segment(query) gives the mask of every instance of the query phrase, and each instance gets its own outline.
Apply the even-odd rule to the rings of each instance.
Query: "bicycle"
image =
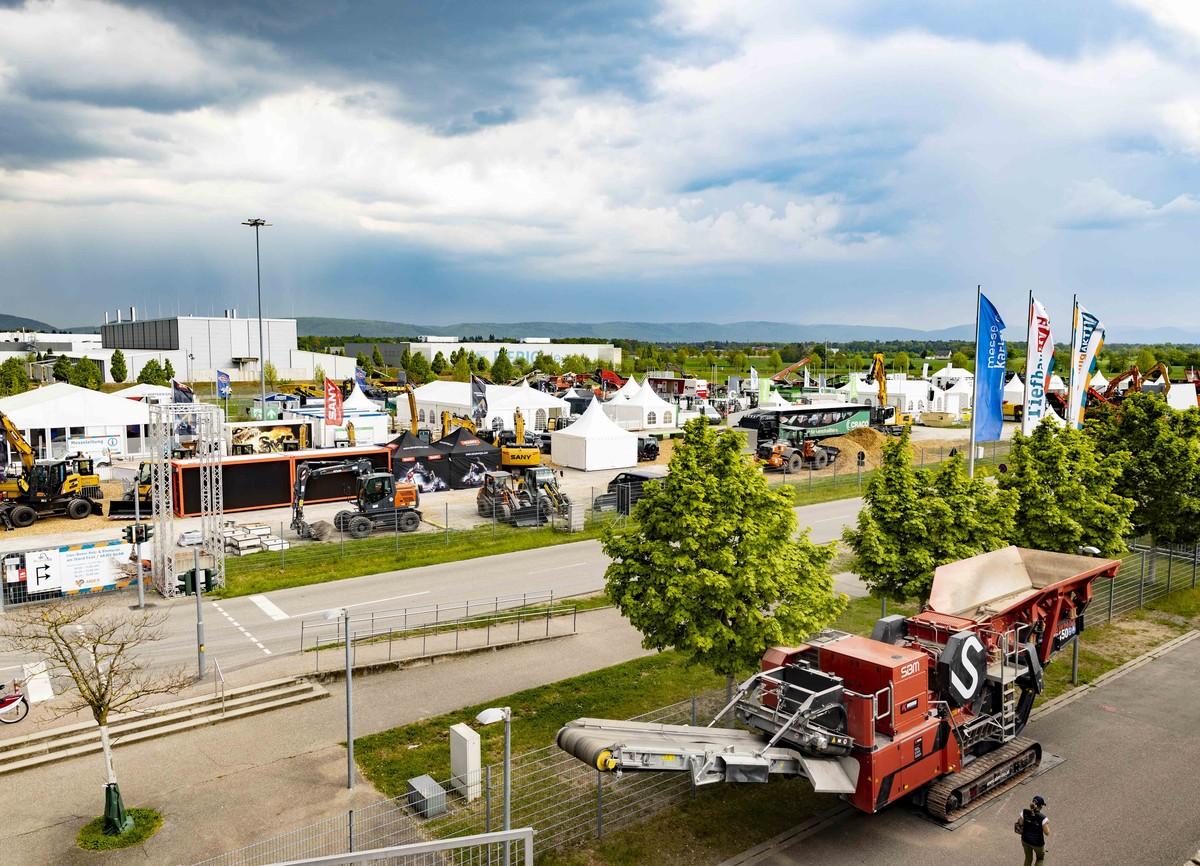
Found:
[[[7,724],[14,724],[20,722],[29,714],[29,703],[26,694],[19,689],[18,683],[14,680],[12,684],[13,692],[6,694],[8,687],[0,683],[0,723]]]

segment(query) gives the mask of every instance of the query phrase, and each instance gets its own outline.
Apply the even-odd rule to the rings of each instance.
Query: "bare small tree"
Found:
[[[108,728],[110,716],[153,696],[177,693],[194,681],[181,669],[150,671],[147,647],[161,638],[167,613],[150,611],[103,610],[100,601],[67,600],[39,605],[32,605],[7,612],[0,624],[0,640],[13,650],[47,662],[48,672],[65,697],[55,713],[60,717],[87,708],[99,727],[104,757],[107,787],[116,787]]]

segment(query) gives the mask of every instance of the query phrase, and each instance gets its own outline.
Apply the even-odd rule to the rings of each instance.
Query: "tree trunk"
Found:
[[[106,784],[112,784],[116,783],[116,779],[112,761],[111,742],[109,736],[108,729],[106,724],[101,724],[99,728],[104,758],[106,777]]]

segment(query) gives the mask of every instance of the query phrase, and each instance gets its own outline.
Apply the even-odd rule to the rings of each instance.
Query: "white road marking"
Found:
[[[530,571],[526,573],[531,575],[557,571],[565,569],[588,565],[590,563],[584,562],[576,562],[548,568]]]
[[[249,600],[262,610],[267,616],[276,621],[288,619],[289,615],[284,612],[264,595],[260,594],[249,595]]]
[[[229,623],[235,627],[245,636],[267,655],[271,655],[271,651],[264,647],[260,641],[243,627],[238,624],[229,613],[224,610],[220,605],[214,602],[213,607],[225,617]]]
[[[390,601],[421,596],[430,594],[431,590],[422,591],[356,603],[345,605],[334,605],[333,608],[350,608]],[[318,614],[322,614],[332,608],[323,608],[303,613],[290,615],[290,618],[301,618]]]

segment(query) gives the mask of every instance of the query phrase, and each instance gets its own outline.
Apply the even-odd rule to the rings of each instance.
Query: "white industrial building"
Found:
[[[377,347],[388,366],[400,366],[400,359],[404,352],[423,355],[431,363],[439,351],[448,362],[452,354],[461,349],[487,359],[489,364],[494,362],[501,349],[505,349],[510,362],[522,358],[531,363],[541,354],[546,354],[560,362],[568,355],[582,355],[595,362],[611,368],[619,367],[622,359],[622,350],[610,344],[556,343],[546,338],[524,338],[518,342],[473,342],[454,337],[427,336],[412,342],[385,343],[365,342],[347,343],[344,348],[346,354],[352,358],[360,354],[370,357]]]
[[[221,317],[182,316],[162,319],[136,320],[136,310],[130,310],[131,321],[106,322],[100,329],[106,381],[113,381],[107,366],[113,350],[120,349],[125,355],[129,381],[136,380],[142,366],[152,358],[162,361],[170,359],[179,379],[214,382],[217,370],[228,372],[233,381],[257,381],[262,358],[274,365],[278,379],[311,381],[318,366],[328,378],[338,381],[354,376],[355,360],[343,356],[299,350],[295,319],[263,319],[261,348],[259,337],[259,319],[239,318],[233,309]]]

